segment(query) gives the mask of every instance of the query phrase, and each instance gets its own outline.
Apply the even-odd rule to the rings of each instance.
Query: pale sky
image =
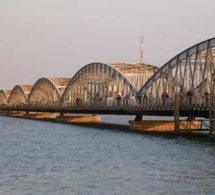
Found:
[[[66,77],[70,78],[81,68],[85,65],[94,62],[140,62],[139,40],[142,34],[144,37],[144,62],[155,65],[160,67],[164,64],[171,58],[192,45],[210,38],[215,37],[215,0],[134,0],[0,0],[0,89],[12,89],[15,85],[34,84],[40,77]]]

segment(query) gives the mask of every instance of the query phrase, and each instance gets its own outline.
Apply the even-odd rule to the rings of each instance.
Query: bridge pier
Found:
[[[196,120],[188,121],[190,120],[182,120],[178,121],[178,127],[175,127],[176,124],[175,121],[156,120],[156,121],[145,120],[141,121],[129,121],[130,126],[129,127],[130,130],[136,130],[146,132],[171,132],[175,134],[181,133],[184,132],[197,132],[201,131],[203,125],[202,121]]]
[[[68,123],[97,123],[101,122],[101,116],[97,115],[76,115],[60,116],[62,115],[58,116],[57,115],[56,120],[57,122]]]
[[[214,139],[215,135],[215,94],[213,94],[215,93],[211,94],[211,97],[209,103],[210,103],[209,116],[210,120],[209,124],[210,126],[210,130],[209,134],[211,138],[212,136]]]
[[[5,111],[1,113],[2,116],[6,116],[17,117],[23,117],[25,114],[25,112],[21,111]]]
[[[179,120],[180,115],[179,110],[179,103],[180,105],[179,97],[177,94],[174,99],[174,133],[177,134],[179,133],[180,123],[180,118]]]
[[[55,113],[32,113],[28,112],[28,114],[24,114],[23,117],[28,118],[35,119],[39,119],[44,120],[42,119],[46,120],[51,119],[55,119],[57,114]]]
[[[146,132],[173,132],[174,130],[174,121],[161,121],[143,120],[137,121],[133,120],[135,121],[129,121],[129,128],[130,130],[134,130]]]
[[[142,121],[142,117],[143,117],[141,114],[137,114],[135,118],[135,121]]]

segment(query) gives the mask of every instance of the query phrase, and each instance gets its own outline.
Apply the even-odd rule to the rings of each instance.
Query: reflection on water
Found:
[[[64,195],[77,194],[109,194],[141,194],[153,195],[158,194],[214,194],[215,190],[215,185],[214,181],[215,177],[215,144],[204,140],[188,139],[177,137],[172,138],[163,136],[156,136],[123,132],[119,130],[113,131],[91,127],[84,127],[71,125],[11,118],[4,117],[0,117],[0,129],[1,133],[0,140],[0,194],[16,195],[31,194],[35,195],[42,194],[51,195],[60,194]],[[134,119],[131,117],[124,117],[118,118],[114,116],[108,116],[103,120],[106,122],[114,122],[123,123]]]

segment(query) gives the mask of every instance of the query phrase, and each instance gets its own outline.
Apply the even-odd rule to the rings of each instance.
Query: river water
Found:
[[[188,194],[202,194],[215,195],[215,143],[202,139],[194,138],[172,137],[125,132],[118,129],[110,129],[63,124],[6,117],[0,117],[0,194],[5,195],[93,195],[164,195],[173,194],[177,195]],[[122,123],[122,118],[118,118],[113,116],[109,116],[104,120]],[[123,118],[125,121],[129,118]]]

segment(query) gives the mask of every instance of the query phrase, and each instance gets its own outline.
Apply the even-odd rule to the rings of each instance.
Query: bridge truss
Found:
[[[85,103],[88,98],[91,101],[98,101],[103,99],[109,97],[116,99],[118,95],[124,97],[129,98],[133,95],[137,96],[136,95],[141,86],[159,69],[155,66],[144,64],[128,64],[122,63],[112,64],[96,63],[92,63],[87,65],[77,72],[68,85],[62,97],[62,102],[68,102],[74,105],[78,99]]]
[[[144,84],[140,90],[141,95],[145,92],[150,93],[148,92],[152,92],[157,97],[161,97],[163,92],[168,92],[169,96],[173,97],[178,94],[185,95],[189,91],[191,91],[192,95],[199,96],[203,96],[206,92],[210,94],[214,93],[214,83],[215,61],[215,38],[205,41],[193,46],[182,52],[173,58],[165,64]]]
[[[11,90],[0,90],[0,105],[3,104],[7,104],[8,102],[8,100],[10,96]]]
[[[33,86],[21,85],[23,86],[16,85],[11,92],[0,91],[0,104],[16,105],[25,104],[21,110],[37,110],[36,104],[45,106],[40,107],[40,111],[45,110],[58,110],[71,112],[75,110],[79,112],[90,112],[94,109],[100,112],[112,113],[114,105],[117,110],[116,113],[122,113],[140,115],[139,119],[145,114],[154,115],[159,114],[170,114],[175,113],[176,126],[180,127],[179,118],[181,115],[193,118],[196,116],[210,118],[210,133],[215,135],[215,38],[212,38],[197,44],[183,51],[167,62],[159,70],[156,66],[140,63],[135,64],[121,63],[100,63],[98,62],[89,64],[80,69],[71,79],[65,78],[40,78]],[[106,104],[108,98],[112,98],[111,101],[116,101],[119,94],[122,99],[122,104]],[[168,100],[163,99],[164,93],[168,93]],[[148,95],[148,101],[143,101],[144,94]],[[142,101],[137,100],[139,96]],[[90,100],[90,104],[86,103]],[[83,106],[78,108],[76,106]]]
[[[34,103],[41,104],[50,104],[59,102],[62,95],[64,91],[70,80],[69,78],[40,78],[34,85],[27,101],[28,104]]]
[[[32,85],[17,85],[12,89],[8,102],[10,104],[16,105],[19,104],[25,104],[27,100],[29,95],[32,88]]]

